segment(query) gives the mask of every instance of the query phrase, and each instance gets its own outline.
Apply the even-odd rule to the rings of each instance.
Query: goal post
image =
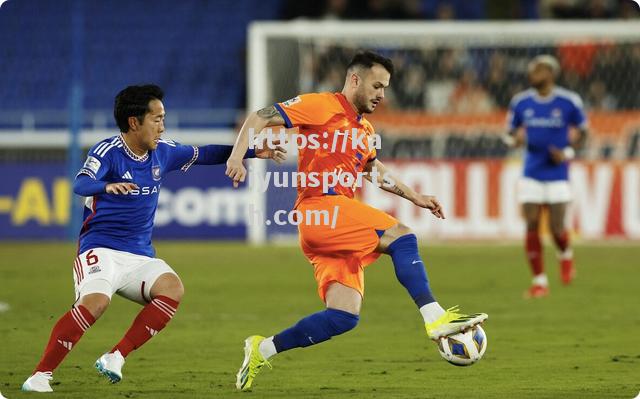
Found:
[[[254,22],[249,26],[248,59],[248,112],[305,92],[341,90],[347,58],[360,48],[374,49],[393,59],[397,69],[383,107],[368,117],[383,137],[382,157],[387,161],[399,160],[432,163],[430,169],[450,165],[454,170],[470,168],[470,177],[497,169],[519,167],[506,159],[497,144],[499,135],[504,129],[505,102],[518,90],[526,87],[526,64],[536,54],[551,53],[559,58],[564,72],[559,83],[579,93],[586,102],[594,132],[584,156],[589,160],[624,160],[640,156],[640,136],[633,136],[639,131],[640,83],[636,68],[640,66],[640,24],[632,21],[568,22],[564,21],[517,22],[381,22],[295,21],[291,22]],[[482,229],[476,234],[469,226],[482,224],[482,220],[472,219],[484,211],[488,217],[500,217],[500,208],[513,198],[501,192],[489,195],[487,210],[465,209],[468,199],[453,205],[460,217],[468,219],[458,235],[439,231],[436,235],[443,238],[481,237]],[[263,194],[254,183],[250,189],[250,207],[264,214],[275,208],[290,209],[296,190],[271,187]],[[258,244],[297,234],[295,226],[268,226],[263,223],[248,223],[249,242]],[[252,172],[260,176],[270,171],[283,170],[267,162],[252,161]],[[397,206],[387,198],[364,193],[364,198],[377,205]],[[467,193],[478,182],[454,182],[453,193]],[[516,229],[502,230],[498,226],[494,236],[514,237]],[[505,175],[488,176],[487,184],[493,191],[496,179],[506,179]],[[586,165],[577,175],[591,177],[591,169],[600,165]],[[291,159],[284,170],[294,169],[297,156],[289,153]],[[501,68],[502,81],[491,81],[496,68]],[[514,211],[510,210],[502,225],[514,222]],[[481,162],[481,170],[472,165],[460,166],[457,162]],[[498,206],[490,203],[494,196],[502,201]],[[586,200],[576,206],[582,209],[590,205]],[[452,71],[446,71],[448,61],[453,63]],[[589,192],[590,188],[581,187],[578,192]],[[603,233],[594,228],[594,237]],[[497,161],[500,165],[494,166],[489,160]]]

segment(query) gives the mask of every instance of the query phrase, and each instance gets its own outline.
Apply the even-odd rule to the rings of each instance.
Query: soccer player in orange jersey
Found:
[[[299,188],[295,209],[301,214],[311,211],[337,212],[335,225],[329,226],[304,220],[299,225],[300,243],[303,251],[313,266],[319,294],[327,309],[306,317],[290,328],[270,337],[252,336],[245,341],[245,359],[237,375],[236,387],[243,390],[250,388],[256,375],[265,364],[270,365],[268,359],[278,353],[295,348],[314,345],[351,330],[357,325],[364,292],[364,268],[383,254],[391,256],[398,280],[407,289],[423,317],[428,336],[433,339],[460,332],[484,321],[487,314],[462,315],[454,309],[445,310],[436,301],[431,291],[423,262],[419,254],[416,236],[409,228],[388,214],[354,199],[355,185],[338,184],[330,187],[309,184]],[[341,93],[314,93],[301,95],[290,100],[270,106],[250,114],[242,127],[227,165],[226,174],[237,184],[245,179],[246,171],[241,161],[249,144],[249,134],[271,126],[297,127],[300,135],[316,139],[319,144],[299,149],[298,170],[308,176],[315,172],[321,176],[348,174],[354,177],[361,173],[379,187],[430,211],[436,218],[445,219],[442,207],[434,196],[420,194],[391,176],[370,145],[360,146],[375,134],[372,125],[364,118],[364,114],[372,113],[383,99],[393,73],[393,64],[389,59],[372,52],[359,52],[348,65],[344,88]]]

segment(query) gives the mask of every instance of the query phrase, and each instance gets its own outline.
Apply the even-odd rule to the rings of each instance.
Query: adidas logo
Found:
[[[63,341],[58,339],[57,342],[61,344],[63,346],[68,350],[70,351],[72,349],[73,345],[73,343],[67,341]]]
[[[124,175],[122,177],[123,179],[127,179],[132,180],[133,178],[130,172],[128,171],[126,171]]]
[[[153,329],[148,326],[145,326],[148,331],[149,332],[151,336],[155,336],[158,332],[158,331]]]

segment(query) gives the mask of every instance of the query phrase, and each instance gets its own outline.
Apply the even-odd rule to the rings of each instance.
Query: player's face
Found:
[[[158,141],[164,131],[164,123],[165,113],[163,104],[160,100],[154,99],[149,102],[149,112],[145,116],[143,122],[139,127],[140,128],[137,136],[139,141],[140,146],[148,150],[155,150],[158,145]]]
[[[545,86],[549,84],[553,81],[553,74],[551,70],[547,65],[540,63],[534,63],[529,65],[529,80],[532,87],[536,88],[540,88]]]
[[[359,113],[372,113],[380,102],[384,99],[385,92],[385,88],[389,86],[390,78],[390,74],[382,65],[374,64],[371,68],[362,72],[360,78],[359,84],[357,88],[354,100],[354,104],[358,110]]]

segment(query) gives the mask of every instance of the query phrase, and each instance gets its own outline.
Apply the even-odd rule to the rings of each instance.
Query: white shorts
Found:
[[[94,248],[79,255],[74,261],[74,284],[76,295],[76,301],[87,294],[100,293],[106,295],[110,298],[116,293],[130,300],[144,305],[151,301],[150,294],[151,288],[159,276],[166,273],[177,274],[167,263],[160,259],[104,248]]]
[[[519,180],[518,193],[518,201],[522,203],[545,204],[564,203],[571,201],[571,191],[569,182],[564,180],[558,181],[541,181],[526,177],[524,177]]]

